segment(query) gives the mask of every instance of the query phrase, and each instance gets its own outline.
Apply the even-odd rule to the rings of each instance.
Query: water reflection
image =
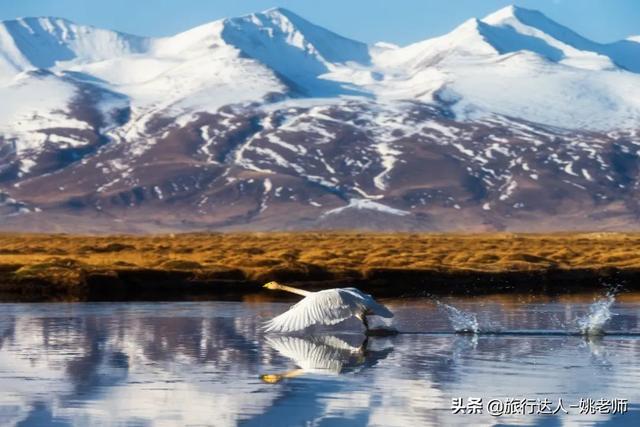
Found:
[[[261,376],[262,380],[269,383],[276,383],[286,378],[293,378],[308,373],[313,373],[323,375],[337,375],[357,371],[363,368],[374,366],[380,360],[384,359],[394,348],[388,347],[382,350],[369,350],[369,338],[359,334],[351,334],[349,335],[323,335],[301,336],[267,336],[266,341],[270,346],[283,356],[293,361],[298,368],[281,374],[266,374]]]
[[[293,425],[359,425],[366,426],[540,424],[637,425],[637,414],[616,417],[609,415],[566,415],[555,418],[462,416],[451,414],[452,397],[506,398],[510,397],[557,398],[573,403],[581,398],[628,398],[635,412],[640,398],[640,342],[637,338],[548,336],[531,337],[402,335],[385,338],[369,338],[356,334],[325,334],[317,336],[263,336],[261,322],[286,309],[286,304],[196,303],[118,304],[3,305],[0,320],[0,426],[168,425],[256,426]],[[447,301],[476,313],[480,321],[497,322],[509,329],[550,329],[551,322],[567,323],[589,311],[590,298],[580,302],[553,301],[517,303],[487,300]],[[437,305],[429,301],[389,303],[396,313],[396,328],[405,331],[450,331],[451,325]],[[638,332],[637,300],[616,303],[611,309],[617,313],[607,328]]]
[[[273,399],[272,393],[259,393],[264,386],[256,378],[261,355],[255,333],[257,327],[255,318],[234,317],[225,312],[224,317],[212,317],[211,307],[180,314],[186,308],[181,306],[174,317],[170,307],[142,306],[120,306],[115,314],[108,305],[61,306],[63,313],[55,313],[53,307],[43,306],[45,314],[38,316],[38,306],[9,306],[9,310],[23,314],[4,318],[0,330],[6,330],[0,351],[0,425],[106,425],[119,424],[130,425],[147,424],[153,419],[155,424],[235,425],[243,418],[262,411]],[[158,317],[157,309],[170,310],[162,317]],[[50,416],[54,418],[43,424],[43,420]],[[215,308],[225,310],[224,304]]]

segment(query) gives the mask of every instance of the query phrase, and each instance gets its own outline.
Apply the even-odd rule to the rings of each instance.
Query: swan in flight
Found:
[[[286,312],[267,322],[265,332],[281,332],[285,333],[299,331],[314,325],[334,325],[352,317],[358,318],[363,324],[367,332],[370,332],[367,315],[375,315],[387,318],[393,318],[393,313],[384,306],[376,302],[371,295],[366,294],[355,288],[340,288],[311,292],[283,285],[276,282],[270,282],[263,286],[271,290],[279,290],[294,293],[305,297]]]

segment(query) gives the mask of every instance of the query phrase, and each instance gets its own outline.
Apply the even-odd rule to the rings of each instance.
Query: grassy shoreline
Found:
[[[230,298],[261,293],[261,283],[275,279],[311,289],[353,285],[380,296],[402,296],[432,294],[475,294],[505,292],[534,293],[567,293],[602,288],[604,284],[622,285],[629,289],[640,289],[640,233],[476,234],[430,234],[320,233],[271,233],[197,234],[136,236],[85,236],[29,234],[0,234],[0,300],[9,301],[169,299]]]

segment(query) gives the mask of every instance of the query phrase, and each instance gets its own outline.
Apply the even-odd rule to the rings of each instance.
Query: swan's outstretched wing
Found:
[[[274,336],[266,338],[267,343],[281,354],[286,357],[294,361],[298,366],[306,371],[324,371],[334,373],[340,373],[343,367],[350,362],[359,349],[355,348],[339,348],[327,343],[323,339],[295,337],[291,336]],[[343,341],[341,342],[345,346],[349,346]]]
[[[337,289],[331,289],[314,293],[306,297],[288,310],[288,311],[278,316],[266,323],[265,332],[293,332],[301,330],[313,325],[333,325],[341,322],[355,315],[363,313],[363,307],[360,301],[345,293]]]
[[[362,304],[367,308],[369,313],[375,315],[385,318],[393,318],[394,316],[392,312],[385,306],[379,303],[369,294],[367,294],[355,288],[346,288],[340,290],[343,292],[347,292],[353,294],[353,296],[362,300]]]

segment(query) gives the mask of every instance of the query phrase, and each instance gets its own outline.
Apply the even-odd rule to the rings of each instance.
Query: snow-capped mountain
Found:
[[[0,60],[0,67],[3,71],[2,76],[6,79],[17,73],[32,69],[44,69],[51,68],[59,64],[66,66],[76,63],[86,63],[102,61],[121,56],[144,52],[147,48],[148,42],[145,38],[121,34],[116,32],[78,25],[64,19],[54,18],[26,18],[10,21],[5,21],[0,24],[0,49],[2,53]]]
[[[390,86],[392,91],[403,88],[402,97],[415,97],[428,102],[435,94],[442,93],[457,104],[453,108],[459,118],[473,118],[491,112],[561,127],[605,130],[635,126],[639,119],[640,91],[637,81],[640,70],[640,43],[628,40],[606,45],[595,43],[552,21],[539,12],[512,7],[507,7],[481,20],[471,19],[447,35],[383,54],[378,60],[382,69],[409,70]]]
[[[634,37],[607,45],[592,41],[534,11],[509,6],[482,19],[471,19],[444,36],[402,47],[380,42],[371,46],[336,35],[282,8],[218,21],[166,38],[140,37],[76,24],[57,18],[28,18],[0,23],[0,208],[5,228],[102,231],[125,230],[355,227],[401,229],[503,229],[636,228],[640,211],[637,202],[640,107],[640,38]]]

